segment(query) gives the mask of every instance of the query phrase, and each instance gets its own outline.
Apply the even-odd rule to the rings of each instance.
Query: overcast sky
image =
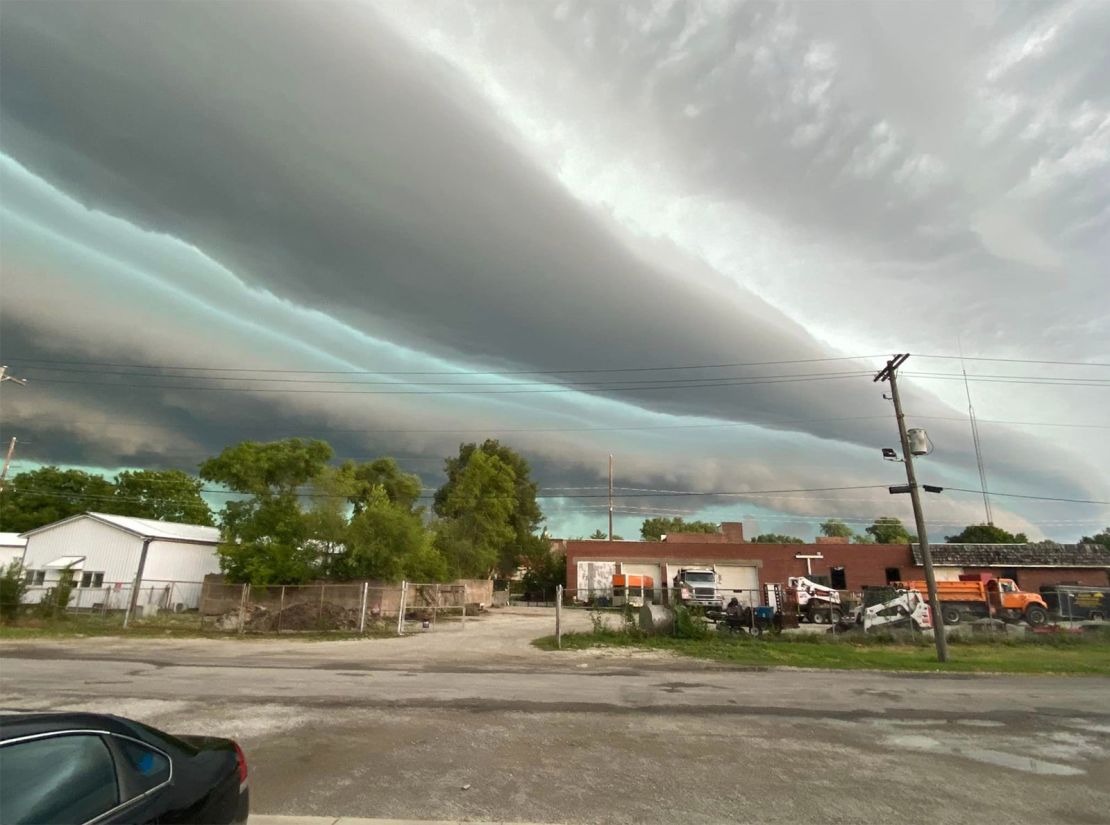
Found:
[[[892,409],[870,376],[892,352],[913,352],[901,384],[910,424],[927,428],[936,450],[918,468],[925,482],[978,489],[960,361],[925,356],[965,354],[991,488],[1004,493],[1110,500],[1110,368],[976,359],[1110,363],[1110,3],[507,3],[63,3],[7,1],[0,12],[0,342],[4,361],[30,385],[4,384],[0,435],[20,437],[18,471],[45,462],[104,469],[175,466],[188,469],[229,442],[300,435],[329,439],[342,459],[391,454],[435,487],[443,458],[462,442],[497,436],[526,454],[546,498],[551,533],[581,535],[603,525],[607,455],[615,454],[619,533],[635,536],[640,518],[658,512],[748,522],[748,529],[810,535],[827,515],[863,525],[887,513],[909,519],[908,501],[875,489],[716,498],[635,496],[645,491],[759,491],[883,485],[903,481],[901,465],[881,461],[879,447],[897,445]],[[1108,506],[995,497],[996,523],[1068,540],[1110,523]],[[984,518],[981,496],[953,491],[927,500],[934,537]]]

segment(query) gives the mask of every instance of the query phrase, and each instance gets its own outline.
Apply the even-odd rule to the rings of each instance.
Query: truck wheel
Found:
[[[815,624],[825,624],[827,620],[827,616],[823,609],[815,609],[810,612],[810,621]]]
[[[830,623],[835,624],[841,623],[842,616],[841,612],[837,608],[832,608],[829,614]]]
[[[1105,621],[1105,615],[1101,612],[1097,611],[1093,611],[1089,613],[1088,619],[1092,621]]]
[[[1039,627],[1047,623],[1049,617],[1047,611],[1038,605],[1030,605],[1025,612],[1025,619],[1028,624],[1033,627]]]
[[[941,609],[942,618],[945,625],[955,625],[959,623],[961,618],[961,613],[956,607],[946,606]]]

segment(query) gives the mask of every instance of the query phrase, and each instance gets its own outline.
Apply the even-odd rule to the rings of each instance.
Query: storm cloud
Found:
[[[898,473],[873,457],[891,438],[890,408],[868,376],[890,351],[912,349],[1038,359],[1107,361],[1110,332],[1105,270],[1110,121],[1101,67],[1108,15],[1093,5],[932,13],[924,6],[744,6],[576,4],[66,4],[7,4],[0,29],[4,355],[36,380],[29,392],[3,390],[5,429],[29,430],[34,458],[107,467],[163,462],[189,465],[230,440],[297,434],[327,436],[345,457],[395,452],[435,484],[435,460],[462,441],[496,434],[525,450],[551,488],[594,483],[609,452],[617,452],[626,485],[729,491],[885,483]],[[984,443],[1000,489],[1105,500],[1110,455],[1064,430],[988,427]],[[906,402],[940,446],[929,471],[947,484],[974,486],[961,384],[922,377],[905,385]],[[1105,387],[977,384],[981,418],[1104,423]],[[38,358],[97,362],[330,371],[280,383],[176,370],[97,377],[46,369]],[[1031,504],[1008,513],[1011,523],[1069,536],[1107,513]],[[863,502],[792,498],[762,510],[762,516],[902,512],[869,492]],[[722,369],[567,374],[562,370],[790,362]],[[952,520],[977,520],[973,499],[938,504]],[[1035,368],[976,365],[972,371],[1025,375]],[[918,361],[916,370],[952,373],[952,362]],[[449,384],[482,383],[464,395]]]

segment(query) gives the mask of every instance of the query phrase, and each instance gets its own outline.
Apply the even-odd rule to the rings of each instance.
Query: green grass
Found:
[[[888,637],[872,638],[817,637],[788,635],[758,639],[743,636],[715,635],[700,639],[659,636],[646,637],[634,632],[604,630],[598,633],[575,633],[562,635],[562,651],[614,647],[673,652],[680,655],[741,666],[924,671],[1110,675],[1110,635],[1103,633],[1091,637],[1061,636],[1020,639],[1003,638],[996,641],[949,641],[950,661],[943,665],[937,662],[932,640],[900,641]],[[543,650],[556,650],[553,636],[536,639],[533,644]]]

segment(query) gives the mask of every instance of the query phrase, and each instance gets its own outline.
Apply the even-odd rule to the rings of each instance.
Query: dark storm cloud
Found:
[[[25,4],[6,6],[0,36],[0,143],[5,153],[89,207],[192,244],[247,283],[369,335],[470,366],[546,369],[807,359],[837,354],[781,311],[660,239],[653,257],[576,199],[501,120],[489,101],[451,67],[399,38],[361,7],[335,4]],[[828,113],[834,136],[863,175],[815,188],[811,170],[780,148],[794,130],[821,123],[784,110],[772,124],[726,117],[729,107],[756,110],[754,99],[724,96],[697,118],[660,118],[673,145],[690,147],[690,158],[676,165],[724,194],[741,188],[770,213],[859,239],[863,228],[918,257],[941,254],[989,259],[965,227],[924,246],[910,228],[924,221],[953,224],[946,185],[888,208],[891,179],[864,175],[876,155],[885,157],[887,132]],[[603,394],[647,409],[793,428],[871,449],[889,440],[890,422],[780,423],[784,420],[889,414],[868,378],[845,381]],[[201,452],[223,444],[241,423],[275,421],[273,397],[190,398],[184,393],[59,391],[57,413],[95,400],[108,415],[144,415],[165,437],[124,446],[132,457],[171,456],[180,441]],[[684,470],[669,472],[672,445],[655,443],[629,464],[643,479],[703,484],[743,477],[812,480],[821,470],[776,467],[776,456],[752,444],[753,465],[726,470],[693,456]],[[1054,451],[1036,443],[995,457],[998,472],[1065,493],[1086,491],[1091,477],[1053,464]],[[800,89],[802,108],[820,109],[822,52],[790,62],[783,42],[760,86],[773,97]],[[583,456],[599,444],[522,435],[543,470],[558,480],[588,479]],[[661,78],[646,97],[656,112],[680,111],[687,89],[720,60],[713,50],[690,56],[699,69]],[[336,413],[330,399],[300,396],[281,410],[280,424],[311,434]],[[90,355],[123,335],[95,311],[82,318],[70,310],[65,329]],[[9,336],[12,318],[41,330],[60,322],[41,312],[31,319],[25,305],[5,308],[4,350],[35,356],[34,331]],[[571,401],[556,395],[499,397],[501,412],[515,405],[523,424]],[[494,404],[415,399],[407,406],[482,422]],[[83,460],[105,460],[88,432],[45,430]],[[337,436],[341,454],[396,450],[397,440]],[[854,368],[851,361],[732,371],[751,376]],[[630,85],[647,67],[632,60],[612,99],[645,98]],[[922,413],[949,411],[937,401],[907,385],[907,404]],[[963,425],[937,423],[933,440],[951,445],[967,442]],[[263,341],[252,351],[236,340],[224,362],[244,362],[271,353]],[[427,456],[462,438],[441,434],[412,447]],[[137,358],[168,362],[154,335],[135,350]],[[736,18],[720,46],[764,25]],[[950,450],[943,459],[955,473],[974,466],[966,454]],[[596,395],[577,399],[584,420],[601,415]],[[873,311],[877,293],[864,287],[850,297]],[[955,310],[935,316],[935,326],[963,322]],[[900,167],[916,157],[896,135]],[[203,344],[217,344],[225,328],[213,323]],[[380,365],[346,352],[345,362],[370,369]],[[32,271],[7,269],[5,278],[33,279]],[[929,163],[910,164],[907,174],[929,175]],[[745,123],[746,148],[730,154]],[[811,76],[792,77],[794,65],[808,65]],[[712,438],[699,445],[714,457]],[[253,437],[272,435],[258,423]]]

